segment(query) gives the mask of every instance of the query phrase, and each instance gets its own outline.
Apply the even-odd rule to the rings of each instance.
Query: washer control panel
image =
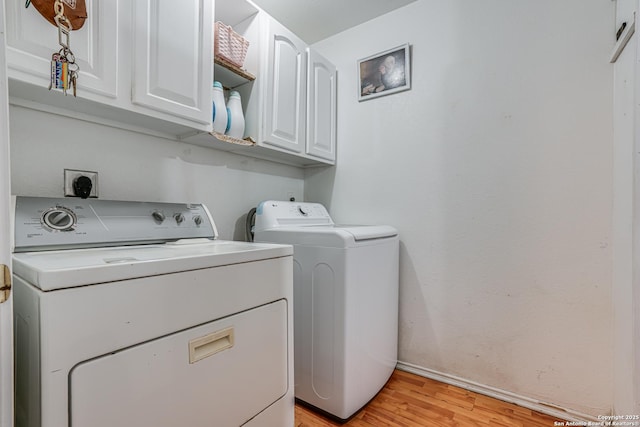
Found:
[[[259,231],[293,225],[302,226],[333,225],[334,224],[327,210],[322,204],[317,203],[276,201],[263,201],[256,209],[256,216],[255,229]]]
[[[217,235],[215,225],[205,205],[149,202],[111,201],[106,200],[65,198],[16,197],[14,203],[14,243],[16,252],[65,248],[104,246],[173,241],[181,239],[198,238],[216,239]]]

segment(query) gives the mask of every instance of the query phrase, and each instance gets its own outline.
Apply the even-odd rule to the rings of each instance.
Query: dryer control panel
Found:
[[[283,201],[271,201],[263,201],[256,209],[256,215],[255,230],[259,231],[293,225],[298,226],[314,226],[323,225],[332,226],[334,223],[325,207],[321,204],[317,203],[293,202]]]
[[[215,225],[206,207],[201,204],[188,204],[65,198],[15,197],[14,202],[14,244],[16,252],[40,250],[62,249],[147,243],[159,243],[184,239],[201,238],[214,239],[218,236]]]

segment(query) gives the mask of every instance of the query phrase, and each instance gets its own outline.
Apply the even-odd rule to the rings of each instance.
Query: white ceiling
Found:
[[[413,2],[414,0],[253,0],[254,3],[275,18],[301,38],[309,45],[321,40]]]

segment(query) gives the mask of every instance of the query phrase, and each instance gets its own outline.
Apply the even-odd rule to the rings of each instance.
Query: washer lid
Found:
[[[398,233],[396,229],[390,226],[384,225],[342,225],[332,226],[317,226],[283,227],[274,229],[255,232],[255,242],[268,242],[292,244],[327,247],[342,248],[355,247],[361,245],[373,243],[376,241],[382,241],[397,237]]]
[[[35,286],[45,291],[131,279],[248,262],[293,255],[292,246],[202,239],[196,239],[171,243],[129,246],[17,253],[13,255],[13,270],[15,274]]]
[[[360,241],[398,236],[397,230],[391,226],[381,225],[372,226],[368,225],[337,225],[333,228],[339,228],[353,235],[355,241]]]

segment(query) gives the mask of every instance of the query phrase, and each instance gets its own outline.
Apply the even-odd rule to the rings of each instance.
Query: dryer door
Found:
[[[251,310],[82,363],[73,369],[70,376],[70,425],[98,427],[137,427],[141,426],[170,427],[240,426],[287,393],[287,319],[286,302],[282,300]]]

